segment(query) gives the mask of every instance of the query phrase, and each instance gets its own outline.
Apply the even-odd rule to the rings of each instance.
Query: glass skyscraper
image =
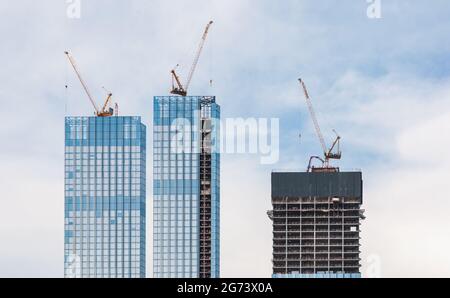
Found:
[[[113,278],[117,277],[140,278],[145,277],[146,187],[146,127],[141,122],[140,117],[65,117],[65,230],[64,251],[65,277],[86,278],[92,277]]]
[[[220,247],[219,243],[220,233],[219,229],[220,197],[220,170],[219,133],[220,107],[215,101],[215,97],[197,96],[180,97],[176,96],[156,96],[154,100],[153,165],[154,239],[153,245],[154,249],[154,277],[187,278],[214,278],[219,277],[220,267],[219,263]]]

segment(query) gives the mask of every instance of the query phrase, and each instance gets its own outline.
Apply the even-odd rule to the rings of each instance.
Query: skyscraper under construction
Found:
[[[220,112],[220,107],[215,101],[215,97],[199,96],[158,96],[154,98],[153,166],[154,170],[153,179],[153,211],[154,233],[153,252],[154,260],[153,265],[154,277],[181,278],[219,278],[220,232],[219,228],[220,214],[220,157],[218,140]]]
[[[209,29],[213,22],[209,21],[206,26],[184,85],[174,68],[171,72],[172,82],[171,96],[154,96],[154,131],[153,135],[154,145],[153,157],[154,165],[153,185],[154,219],[153,247],[154,261],[153,265],[154,277],[185,278],[218,278],[220,270],[220,231],[219,227],[220,217],[220,167],[219,132],[220,108],[214,96],[188,96],[188,89],[200,57]]]
[[[269,215],[273,222],[273,277],[303,277],[307,278],[328,277],[356,278],[360,277],[360,222],[364,217],[362,207],[362,172],[277,172],[272,174],[272,198],[273,210],[269,211]]]
[[[273,223],[273,277],[296,277],[314,278],[318,277],[339,278],[360,278],[360,229],[361,221],[364,217],[364,212],[361,208],[363,201],[363,185],[361,172],[341,172],[339,168],[331,165],[329,161],[341,159],[340,142],[341,137],[334,131],[337,135],[331,147],[327,147],[314,111],[310,97],[303,80],[299,79],[314,126],[323,151],[323,157],[317,156],[310,157],[307,172],[274,172],[271,176],[273,209],[268,214]],[[313,166],[313,161],[321,161],[321,166]]]

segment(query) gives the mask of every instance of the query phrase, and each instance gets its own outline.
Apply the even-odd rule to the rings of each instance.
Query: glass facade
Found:
[[[146,127],[141,122],[140,117],[65,117],[65,228],[64,249],[65,277],[84,278],[107,278],[111,277],[140,278],[145,277],[146,187]]]
[[[220,231],[219,227],[220,215],[220,171],[219,132],[220,106],[215,103],[215,98],[202,96],[174,97],[154,97],[153,165],[154,239],[153,245],[154,249],[154,278],[174,278],[219,277]]]

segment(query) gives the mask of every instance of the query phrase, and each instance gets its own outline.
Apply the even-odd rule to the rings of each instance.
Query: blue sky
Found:
[[[141,115],[151,132],[152,96],[166,94],[170,85],[169,70],[177,63],[182,64],[181,73],[186,73],[204,25],[211,19],[215,21],[191,88],[193,94],[215,94],[222,107],[222,117],[280,117],[281,160],[275,165],[260,165],[258,155],[223,155],[222,162],[222,275],[226,277],[268,277],[271,272],[271,225],[265,213],[270,207],[270,172],[274,169],[304,169],[309,156],[320,151],[297,79],[301,77],[306,81],[327,141],[331,140],[333,127],[341,134],[344,153],[340,166],[345,169],[363,169],[367,218],[362,227],[363,274],[370,275],[375,258],[383,276],[450,276],[450,258],[442,248],[450,245],[447,193],[447,181],[450,163],[446,155],[450,142],[446,129],[450,128],[450,81],[449,2],[444,0],[422,1],[382,0],[382,19],[368,19],[366,11],[369,4],[364,0],[340,1],[285,0],[166,1],[91,1],[81,0],[81,19],[68,19],[64,1],[49,0],[41,1],[22,0],[0,2],[0,34],[2,38],[0,80],[1,125],[0,212],[0,276],[63,276],[63,124],[65,115],[91,115],[92,109],[62,52],[70,48],[98,103],[104,95],[101,85],[111,90],[119,103],[121,114]],[[259,247],[257,252],[242,248]],[[151,210],[151,195],[147,199]],[[152,274],[149,260],[148,275]]]

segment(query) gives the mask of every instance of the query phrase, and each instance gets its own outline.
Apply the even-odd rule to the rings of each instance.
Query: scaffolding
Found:
[[[279,191],[272,192],[272,200],[273,210],[267,212],[273,224],[273,275],[304,274],[333,274],[337,273],[356,274],[360,273],[360,225],[363,218],[362,197],[358,191],[328,195],[324,195],[320,189],[348,189],[352,184],[346,185],[337,175],[341,173],[334,173],[332,177],[325,173],[308,173],[302,176],[298,175],[293,179],[287,182],[282,182],[281,190],[294,182],[300,185],[298,189],[290,193]],[[310,175],[322,175],[314,178]]]
[[[202,102],[201,111],[201,132],[200,171],[200,275],[199,273],[200,278],[211,278],[211,208],[212,199],[211,201],[212,189],[211,185],[212,173],[212,164],[211,160],[212,148],[212,124],[210,103],[207,100]]]

